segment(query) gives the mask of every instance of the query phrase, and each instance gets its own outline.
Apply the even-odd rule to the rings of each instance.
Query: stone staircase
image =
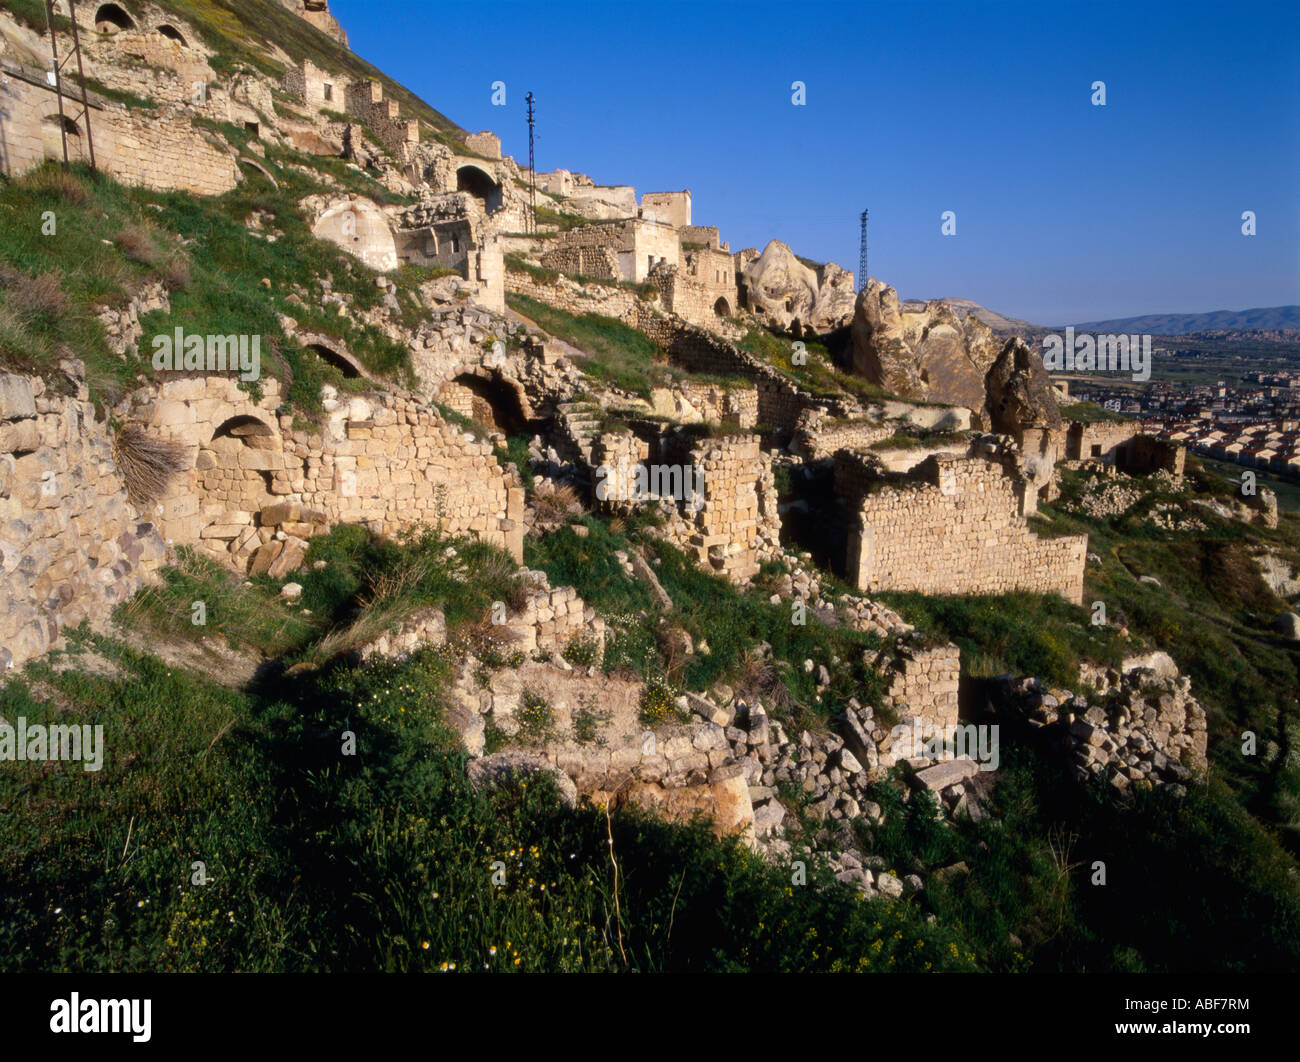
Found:
[[[558,422],[560,433],[576,452],[577,457],[586,469],[592,469],[592,450],[594,439],[598,435],[602,412],[599,406],[590,402],[563,402],[557,404]]]

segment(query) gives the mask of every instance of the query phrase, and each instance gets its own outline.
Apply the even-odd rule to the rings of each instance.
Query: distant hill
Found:
[[[1030,336],[1051,331],[1045,327],[1021,319],[1011,318],[988,309],[969,299],[947,297],[937,300],[948,305],[963,320],[969,315],[973,315],[990,327],[995,334],[1007,336],[1013,335]],[[925,300],[906,300],[905,305],[909,303],[920,305]]]
[[[1300,304],[1279,307],[1216,311],[1196,314],[1153,314],[1072,324],[1076,332],[1111,333],[1131,333],[1200,338],[1232,341],[1295,342],[1300,338]],[[1066,326],[1045,326],[1000,314],[969,299],[948,297],[937,300],[949,305],[961,319],[973,314],[1000,336],[1018,335],[1029,341],[1060,330]],[[922,305],[924,300],[906,300],[905,304]]]
[[[1224,310],[1195,314],[1155,314],[1074,324],[1076,331],[1111,333],[1134,333],[1170,336],[1179,336],[1202,332],[1273,332],[1289,329],[1300,329],[1300,304],[1278,307],[1249,309],[1237,311]]]

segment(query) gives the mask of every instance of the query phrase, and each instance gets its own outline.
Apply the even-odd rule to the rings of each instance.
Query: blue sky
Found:
[[[524,93],[538,97],[538,168],[566,168],[643,191],[692,189],[696,224],[717,224],[734,250],[782,238],[800,254],[858,269],[858,214],[871,209],[870,271],[910,298],[963,296],[1010,315],[1049,325],[1152,312],[1194,312],[1300,303],[1300,3],[946,3],[639,2],[431,3],[402,0],[331,0],[355,50],[469,130],[490,129],[502,136],[503,150],[527,165]],[[506,82],[507,106],[491,105],[491,84]],[[1256,212],[1257,236],[1241,235],[1241,214]],[[941,236],[941,214],[955,211],[957,235]],[[807,106],[792,106],[791,83],[805,82]],[[1106,107],[1091,105],[1091,84],[1106,84]]]

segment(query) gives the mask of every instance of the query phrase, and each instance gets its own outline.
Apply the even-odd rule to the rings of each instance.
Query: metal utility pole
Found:
[[[527,112],[527,120],[529,132],[530,216],[529,223],[531,227],[530,231],[535,234],[538,226],[537,216],[536,193],[535,144],[535,123],[534,96],[531,91],[526,94]]]
[[[84,119],[88,154],[92,175],[97,176],[90,117],[75,9],[75,0],[68,0],[73,45],[70,53],[60,63],[58,49],[53,0],[45,0],[46,14],[52,49],[52,67],[58,105],[65,171],[70,167],[67,124],[70,120],[74,126],[78,118],[68,118],[64,111],[63,67],[75,57],[81,98],[81,112],[77,117]]]
[[[868,280],[868,226],[869,210],[864,209],[860,217],[861,228],[860,233],[860,253],[858,283],[858,292],[865,290]]]

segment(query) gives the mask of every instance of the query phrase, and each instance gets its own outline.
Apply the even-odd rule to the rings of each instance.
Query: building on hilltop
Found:
[[[328,0],[277,0],[282,6],[298,15],[345,47],[348,47],[348,37],[338,21],[330,12]]]

